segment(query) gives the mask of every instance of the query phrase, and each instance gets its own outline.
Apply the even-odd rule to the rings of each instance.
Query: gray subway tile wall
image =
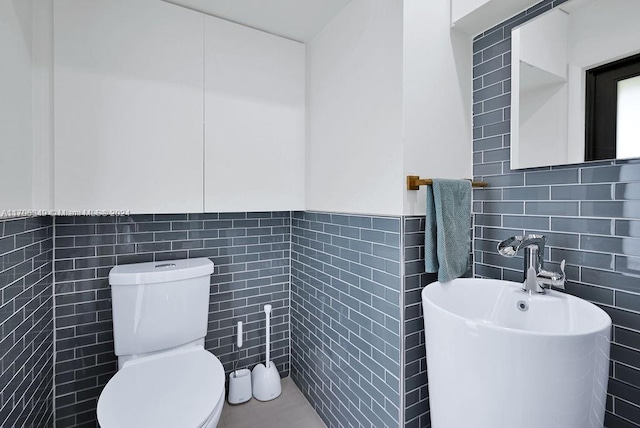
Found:
[[[401,377],[401,218],[389,218],[309,212],[294,212],[292,218],[291,347],[291,376],[328,427],[392,427],[400,425],[401,392],[403,387]]]
[[[611,367],[605,424],[609,428],[640,427],[640,271],[640,194],[640,160],[600,162],[512,171],[507,157],[496,160],[494,150],[507,151],[510,146],[509,131],[499,113],[509,119],[510,69],[510,36],[512,28],[563,2],[546,0],[500,25],[474,38],[474,179],[488,181],[492,193],[489,199],[481,188],[474,191],[475,240],[475,275],[482,277],[522,280],[522,259],[510,260],[496,256],[495,247],[499,241],[516,233],[538,232],[549,236],[549,248],[545,256],[550,266],[556,266],[563,259],[567,259],[567,291],[597,304],[610,314],[614,323],[611,352]],[[495,168],[495,161],[502,163],[502,172]],[[501,82],[494,81],[497,71],[502,78]]]
[[[404,262],[405,266],[404,287],[404,340],[405,418],[405,428],[424,428],[430,426],[430,415],[429,411],[426,355],[421,294],[422,289],[430,283],[437,281],[437,273],[425,273],[424,245],[425,223],[425,216],[419,217],[404,217]]]
[[[219,357],[228,373],[235,358],[235,326],[237,321],[244,321],[244,346],[238,355],[240,368],[264,361],[264,304],[270,303],[274,306],[272,314],[271,357],[283,377],[289,374],[289,341],[290,212],[266,212],[259,213],[182,214],[168,215],[140,215],[120,217],[55,217],[55,282],[56,349],[55,386],[56,427],[60,428],[74,426],[96,426],[96,404],[101,390],[116,370],[116,358],[114,354],[110,291],[108,283],[108,272],[114,265],[185,258],[208,257],[215,263],[215,270],[211,280],[208,332],[205,347]]]
[[[424,321],[421,295],[422,289],[431,283],[437,281],[437,273],[425,273],[425,234],[426,220],[425,216],[406,216],[402,218],[404,223],[403,234],[403,262],[405,267],[403,276],[404,314],[403,352],[404,356],[404,406],[405,428],[422,428],[431,427],[428,386],[428,379],[424,330]],[[463,277],[473,277],[471,262]],[[473,260],[473,254],[470,254],[470,260]]]
[[[0,220],[0,409],[0,427],[53,427],[53,334],[53,300],[52,285],[53,231],[51,218],[45,217]]]

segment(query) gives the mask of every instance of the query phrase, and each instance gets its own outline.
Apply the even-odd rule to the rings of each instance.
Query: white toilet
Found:
[[[118,357],[118,371],[109,381],[98,399],[97,416],[101,428],[153,427],[158,428],[213,428],[217,426],[223,408],[225,377],[223,366],[215,356],[204,349],[204,338],[207,332],[210,276],[213,271],[213,263],[207,258],[123,265],[114,267],[109,274],[112,296],[115,353]]]

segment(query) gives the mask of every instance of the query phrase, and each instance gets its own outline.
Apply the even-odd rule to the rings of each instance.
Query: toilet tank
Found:
[[[122,265],[114,267],[109,274],[112,296],[113,319],[115,354],[119,357],[165,350],[204,338],[207,332],[210,282],[210,276],[213,272],[213,263],[207,258],[192,259]]]

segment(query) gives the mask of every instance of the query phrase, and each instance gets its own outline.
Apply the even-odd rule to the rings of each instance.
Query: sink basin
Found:
[[[432,283],[422,290],[432,427],[437,428],[463,427],[486,428],[599,428],[603,426],[607,384],[611,323],[610,317],[598,307],[577,297],[554,291],[542,295],[525,293],[519,283],[487,279],[457,279],[447,283]]]

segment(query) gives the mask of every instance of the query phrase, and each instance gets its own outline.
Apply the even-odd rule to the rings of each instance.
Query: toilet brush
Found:
[[[243,403],[251,399],[252,393],[251,371],[248,369],[237,370],[240,349],[243,343],[243,325],[241,320],[237,324],[237,341],[236,358],[234,362],[234,368],[233,372],[229,374],[229,385],[228,402],[231,404],[238,404]]]
[[[275,364],[270,359],[270,317],[272,306],[268,304],[264,308],[266,319],[266,361],[264,365],[260,363],[255,366],[251,374],[253,394],[254,398],[261,401],[268,401],[277,398],[281,393],[281,383],[280,376]]]

